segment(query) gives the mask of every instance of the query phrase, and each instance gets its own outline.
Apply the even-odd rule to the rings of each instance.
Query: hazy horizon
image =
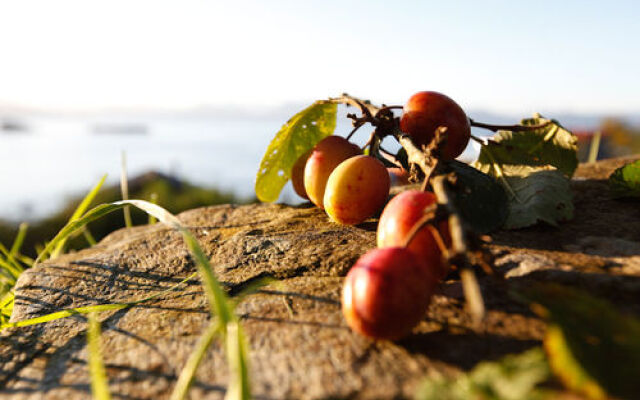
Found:
[[[5,119],[27,119],[40,116],[69,118],[74,119],[96,119],[107,120],[111,118],[118,119],[122,118],[143,121],[158,118],[210,118],[214,120],[229,120],[246,119],[258,121],[263,120],[277,120],[284,124],[287,119],[311,103],[300,101],[286,103],[270,106],[243,106],[201,105],[188,108],[160,108],[156,107],[124,108],[113,107],[109,108],[79,109],[69,108],[60,110],[0,104],[0,123]],[[636,126],[640,126],[640,112],[616,113],[574,112],[562,111],[536,110],[547,117],[557,119],[567,127],[574,127],[580,129],[594,129],[604,118],[616,118]],[[477,108],[466,110],[469,117],[479,121],[493,123],[516,123],[520,119],[530,117],[532,113],[522,114]]]

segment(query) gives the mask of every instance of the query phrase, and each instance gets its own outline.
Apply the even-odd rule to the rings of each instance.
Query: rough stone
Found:
[[[605,180],[613,169],[629,160],[612,160],[580,167],[572,184],[577,216],[558,228],[543,225],[515,231],[496,232],[488,249],[495,257],[497,269],[506,273],[506,283],[485,275],[478,277],[488,310],[486,321],[476,329],[466,311],[460,281],[452,276],[440,286],[426,317],[409,337],[397,342],[373,342],[349,331],[340,312],[341,279],[359,256],[375,245],[375,219],[351,228],[331,223],[321,209],[280,205],[220,206],[192,210],[179,215],[180,220],[192,229],[215,267],[215,271],[232,296],[255,278],[271,276],[280,282],[244,299],[237,308],[251,346],[250,361],[253,392],[256,398],[377,398],[410,397],[423,376],[453,375],[476,364],[539,345],[545,325],[523,305],[507,296],[509,284],[528,284],[539,281],[553,281],[573,285],[610,300],[625,311],[640,316],[640,202],[611,198]],[[18,280],[13,322],[65,308],[134,300],[169,287],[196,270],[179,234],[158,224],[116,231],[91,249],[58,257],[25,272]],[[209,322],[206,301],[197,280],[154,301],[133,308],[102,314],[104,359],[113,398],[138,399],[166,399],[195,344]],[[90,397],[84,316],[76,316],[31,327],[5,330],[0,335],[0,399],[81,399]],[[199,369],[191,394],[192,399],[212,399],[224,396],[228,375],[221,345],[215,341]]]

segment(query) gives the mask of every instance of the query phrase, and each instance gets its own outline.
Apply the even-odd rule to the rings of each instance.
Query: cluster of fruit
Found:
[[[308,199],[317,206],[324,209],[333,221],[343,224],[354,225],[362,222],[380,210],[388,198],[390,186],[390,178],[386,168],[378,159],[363,154],[359,147],[340,136],[329,136],[320,141],[311,151],[304,155],[297,161],[292,170],[292,181],[295,191],[301,196]]]
[[[448,273],[446,260],[442,252],[450,243],[448,227],[445,221],[437,228],[426,226],[414,232],[428,209],[436,203],[435,194],[411,189],[396,196],[385,207],[380,218],[377,231],[377,248],[363,255],[352,268],[345,279],[342,298],[343,312],[349,326],[363,335],[375,338],[396,339],[406,335],[424,316],[436,286]],[[388,198],[390,186],[390,173],[381,161],[371,156],[362,155],[361,149],[342,137],[330,136],[321,141],[310,151],[298,160],[292,170],[292,182],[296,192],[327,212],[331,219],[339,223],[351,225],[361,223],[383,208]],[[419,92],[410,98],[404,108],[399,128],[419,147],[431,143],[439,126],[447,127],[447,136],[439,155],[443,159],[453,159],[462,153],[470,138],[469,120],[460,106],[446,96],[436,92]]]
[[[368,252],[360,258],[350,270],[345,280],[342,295],[342,308],[346,321],[353,330],[369,337],[383,339],[398,339],[408,334],[411,330],[425,315],[436,286],[448,274],[448,264],[444,258],[443,249],[450,244],[449,229],[446,221],[441,222],[437,230],[432,226],[425,226],[413,233],[415,225],[419,224],[426,210],[436,203],[436,197],[433,193],[416,190],[408,190],[394,197],[384,209],[380,218],[377,231],[377,248]]]

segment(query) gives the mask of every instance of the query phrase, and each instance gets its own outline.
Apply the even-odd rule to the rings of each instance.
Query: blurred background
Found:
[[[603,133],[599,158],[640,152],[640,23],[640,3],[633,1],[444,2],[420,1],[234,1],[19,1],[0,1],[0,242],[7,244],[15,234],[18,223],[28,221],[32,227],[25,246],[49,240],[65,222],[78,200],[106,173],[108,187],[97,201],[118,200],[122,153],[126,154],[132,198],[150,199],[152,195],[173,212],[202,205],[254,201],[253,185],[259,162],[270,140],[288,118],[315,100],[347,93],[379,103],[401,104],[417,90],[441,91],[459,102],[473,120],[491,123],[514,123],[537,112],[557,120],[579,135],[583,159],[594,131]],[[120,217],[92,230],[97,237],[123,224]],[[351,129],[341,109],[337,133],[344,135]],[[280,201],[294,203],[298,201],[290,188],[284,190]],[[462,157],[469,162],[477,150],[471,147]],[[359,131],[355,141],[366,141],[367,134]]]

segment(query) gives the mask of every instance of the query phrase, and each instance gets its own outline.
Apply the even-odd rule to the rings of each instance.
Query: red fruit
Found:
[[[424,210],[437,202],[434,193],[415,190],[408,190],[397,195],[389,201],[382,213],[378,224],[377,235],[377,244],[379,248],[387,247],[404,246],[409,234],[414,226],[424,215]],[[433,270],[438,279],[443,279],[448,272],[445,264],[442,259],[442,254],[438,245],[429,229],[425,225],[414,237],[407,248],[429,267]],[[447,222],[440,223],[440,231],[446,246],[450,241]]]
[[[311,153],[311,149],[298,158],[298,160],[294,164],[291,171],[291,179],[293,187],[296,193],[301,197],[305,199],[309,199],[308,198],[306,191],[304,187],[304,171],[306,163]]]
[[[415,93],[405,104],[400,122],[400,129],[412,137],[415,144],[419,146],[428,144],[434,137],[436,129],[441,126],[447,127],[447,141],[442,153],[443,159],[454,159],[464,151],[470,139],[470,127],[469,120],[462,108],[454,101],[445,95],[437,92],[429,91]]]
[[[409,334],[412,329],[424,317],[431,299],[437,280],[424,265],[409,251],[403,248],[397,247],[372,250],[362,256],[350,270],[344,281],[342,296],[342,308],[344,317],[351,329],[365,336],[378,339],[398,339]]]
[[[339,136],[328,136],[319,142],[313,149],[306,163],[304,173],[304,184],[305,190],[310,200],[318,207],[324,208],[323,202],[325,189],[327,181],[332,171],[336,167],[343,161],[351,157],[361,154],[361,149],[344,138]]]
[[[364,155],[359,155],[345,160],[334,169],[327,181],[324,198],[324,207],[331,219],[341,224],[354,225],[363,222],[381,209],[384,205],[388,197],[390,188],[390,179],[386,168],[380,161],[373,157]]]

